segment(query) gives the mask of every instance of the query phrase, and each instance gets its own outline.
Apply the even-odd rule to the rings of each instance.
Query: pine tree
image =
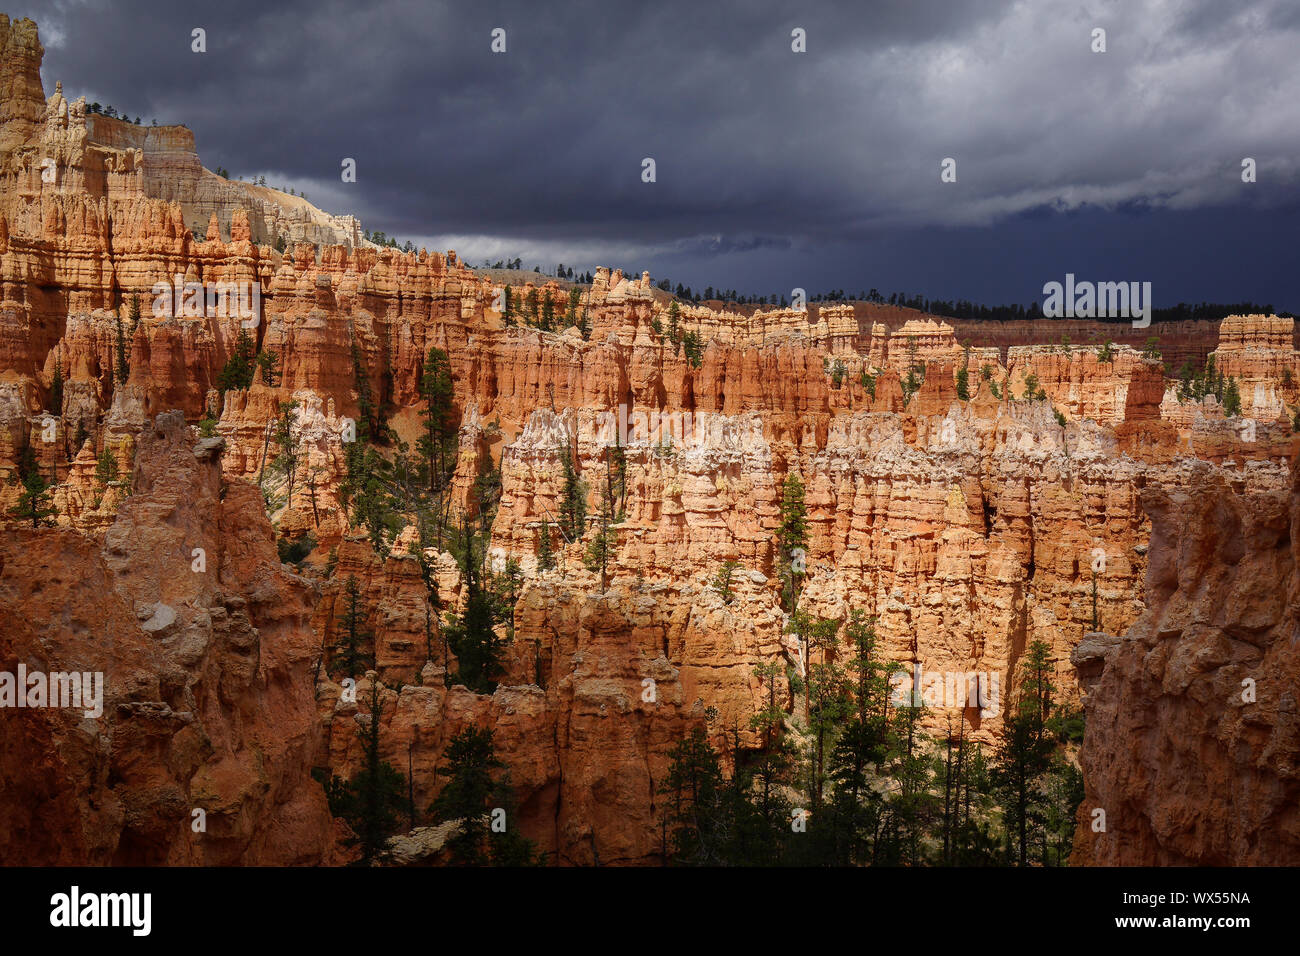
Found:
[[[120,315],[115,315],[115,330],[116,352],[115,379],[118,384],[124,384],[129,376],[129,371],[123,327]]]
[[[241,326],[233,351],[218,376],[217,387],[221,394],[231,389],[240,390],[249,388],[252,382],[254,367],[254,344],[247,331]]]
[[[110,448],[106,447],[98,458],[95,473],[97,480],[102,487],[106,487],[111,482],[117,480],[119,473],[117,461]]]
[[[512,824],[513,799],[507,778],[495,782],[492,775],[506,766],[496,757],[492,731],[470,725],[452,737],[443,752],[444,765],[439,767],[437,775],[448,779],[429,808],[435,823],[456,822],[457,826],[446,844],[453,864],[464,866],[494,865],[499,866],[537,865],[542,862],[530,841],[523,837]]]
[[[58,417],[62,417],[64,382],[64,378],[61,360],[57,360],[55,366],[50,391],[50,410]]]
[[[577,475],[570,447],[566,444],[559,449],[563,481],[563,495],[560,505],[560,523],[568,539],[574,541],[580,538],[585,531],[587,506],[586,499],[587,491],[585,483]]]
[[[1047,675],[1049,647],[1043,641],[1035,641],[1028,647],[1022,667],[1024,675],[1018,699],[1004,716],[1002,739],[996,753],[993,777],[1003,801],[1003,810],[1009,839],[1014,840],[1017,861],[1023,866],[1029,863],[1029,845],[1042,818],[1041,780],[1048,769],[1053,744],[1046,730],[1046,722],[1051,700],[1052,685]]]
[[[602,591],[608,590],[608,562],[616,549],[617,539],[616,532],[611,531],[612,513],[613,506],[608,489],[604,489],[601,496],[601,507],[596,531],[585,552],[584,565],[590,571],[600,573]]]
[[[539,535],[538,558],[538,570],[547,571],[553,569],[556,565],[551,537],[549,520],[543,519]]]
[[[365,612],[361,605],[359,584],[354,576],[349,576],[344,588],[345,604],[344,614],[338,620],[338,639],[335,646],[334,663],[335,671],[345,676],[358,677],[369,664],[373,664],[373,656],[367,656],[363,649],[364,644],[374,642],[374,634],[365,628]]]
[[[273,352],[265,350],[258,353],[255,362],[256,367],[262,371],[262,382],[269,387],[274,387],[277,383],[276,375],[279,356]]]
[[[351,351],[354,373],[354,388],[357,394],[359,414],[358,437],[363,443],[379,436],[376,418],[376,409],[372,396],[368,365],[357,337],[353,335],[351,342]]]
[[[578,307],[580,301],[581,293],[580,289],[575,287],[569,291],[569,297],[565,320],[567,326],[579,326]],[[585,319],[585,309],[582,317]]]
[[[874,844],[885,810],[883,794],[873,785],[877,772],[894,746],[889,708],[889,687],[890,666],[877,657],[875,619],[866,617],[862,611],[854,610],[846,626],[846,634],[854,656],[847,661],[848,677],[852,690],[852,708],[829,756],[829,778],[835,788],[830,809],[836,837],[837,862],[846,864],[870,862],[874,854]]]
[[[446,482],[448,478],[448,446],[456,434],[454,419],[454,385],[447,352],[432,346],[426,358],[420,382],[421,396],[426,404],[422,414],[424,431],[416,445],[417,450],[424,458],[427,464],[429,490],[441,505],[437,512],[438,543],[440,547],[444,520]]]
[[[298,406],[297,400],[279,403],[279,416],[276,421],[274,436],[280,450],[272,465],[284,475],[287,481],[287,504],[291,507],[296,472],[301,456],[299,452],[299,439],[293,428],[293,414]]]
[[[456,680],[477,693],[493,693],[504,650],[502,641],[495,632],[496,617],[493,594],[485,588],[477,537],[467,524],[461,523],[454,544],[461,572],[465,596],[465,610],[463,615],[449,614],[444,631],[448,642],[458,661]]]
[[[735,570],[741,567],[740,562],[734,559],[727,559],[712,582],[712,588],[723,598],[723,603],[729,605],[733,598],[732,580]]]
[[[798,594],[798,582],[805,572],[805,555],[807,544],[807,519],[803,485],[797,472],[791,471],[783,484],[780,508],[781,519],[776,542],[778,575],[785,585],[785,608],[789,611],[795,607]]]
[[[19,451],[9,482],[22,488],[17,503],[8,512],[10,516],[21,522],[30,521],[33,529],[53,524],[59,510],[51,502],[52,486],[42,475],[31,443],[24,442]]]
[[[326,789],[332,815],[345,819],[355,834],[347,841],[347,845],[361,847],[360,865],[368,865],[385,859],[387,838],[398,829],[400,810],[405,802],[406,778],[394,767],[380,757],[380,733],[382,710],[378,680],[372,682],[368,714],[363,728],[359,730],[364,755],[363,768],[347,783],[333,776]]]
[[[718,865],[724,861],[722,843],[727,826],[722,816],[724,781],[718,756],[710,745],[702,728],[696,726],[688,737],[678,743],[670,753],[670,768],[657,793],[670,797],[665,813],[666,826],[671,830],[674,863],[691,865]]]
[[[1223,408],[1226,416],[1236,416],[1241,414],[1242,407],[1238,383],[1235,378],[1229,378],[1223,394]]]

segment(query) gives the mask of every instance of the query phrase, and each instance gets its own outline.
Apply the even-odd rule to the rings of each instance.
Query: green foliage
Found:
[[[965,401],[969,400],[970,396],[969,389],[969,375],[967,367],[963,367],[957,371],[956,382],[957,396],[960,400]]]
[[[917,344],[915,335],[908,335],[908,363],[906,372],[900,378],[903,393],[904,405],[908,404],[924,382],[926,371],[925,364],[918,361],[917,356]]]
[[[51,384],[49,401],[50,409],[56,416],[62,416],[64,385],[64,378],[61,361],[56,361]]]
[[[490,531],[499,505],[502,493],[502,480],[500,470],[488,459],[483,462],[483,469],[475,479],[473,498],[479,530],[485,533]]]
[[[1159,360],[1162,356],[1159,347],[1159,336],[1151,336],[1147,339],[1141,354],[1145,358]]]
[[[378,681],[371,685],[370,710],[363,729],[359,730],[364,756],[363,768],[347,783],[335,775],[325,787],[331,813],[347,822],[354,834],[345,843],[349,846],[359,846],[361,851],[360,865],[368,865],[386,858],[386,840],[398,829],[400,811],[406,802],[408,790],[404,776],[389,763],[380,759],[381,704]]]
[[[846,371],[846,366],[842,360],[836,359],[833,364],[831,372],[832,384],[835,389],[839,389],[842,385]]]
[[[533,866],[544,862],[531,843],[519,833],[512,820],[513,800],[508,776],[494,781],[494,775],[505,767],[496,756],[492,730],[469,726],[452,737],[443,753],[444,764],[439,767],[437,775],[448,779],[429,808],[435,823],[456,822],[457,826],[446,844],[453,864],[464,866]]]
[[[580,326],[580,320],[578,314],[578,307],[581,296],[581,290],[576,287],[569,290],[568,304],[566,310],[565,321],[567,326]],[[586,314],[584,309],[583,317],[581,321],[585,321]],[[584,335],[584,339],[588,336]]]
[[[736,559],[727,559],[711,583],[712,588],[722,597],[724,604],[729,605],[733,599],[732,578],[735,570],[742,566]]]
[[[361,604],[359,583],[354,576],[349,576],[344,587],[344,612],[338,619],[331,672],[340,676],[358,678],[373,662],[374,634],[366,628],[366,614]],[[371,646],[371,655],[365,652],[365,645]]]
[[[868,373],[864,368],[860,375],[860,384],[867,393],[874,399],[876,395],[876,387],[877,377]]]
[[[617,551],[617,534],[611,526],[621,521],[621,514],[616,514],[617,501],[622,492],[625,481],[626,463],[623,450],[620,446],[611,446],[606,449],[607,460],[605,485],[602,489],[600,511],[596,532],[589,544],[584,557],[584,564],[589,571],[600,571],[602,590],[608,586],[608,563]]]
[[[217,387],[222,394],[229,390],[243,390],[249,388],[253,380],[254,366],[254,344],[247,331],[241,325],[233,351],[218,376]]]
[[[1242,408],[1238,383],[1235,378],[1229,378],[1224,390],[1222,403],[1225,414],[1229,416],[1237,416],[1241,414]]]
[[[475,692],[489,694],[495,690],[505,643],[495,630],[501,605],[497,597],[485,587],[483,564],[484,541],[467,525],[461,524],[451,545],[461,571],[465,598],[465,609],[462,615],[448,613],[443,633],[458,662],[456,680]]]
[[[127,335],[124,331],[120,315],[116,315],[116,378],[119,383],[125,383],[129,377],[129,364],[126,345]],[[128,316],[131,325],[130,332],[133,333],[138,326],[141,318],[141,308],[139,296],[133,295],[130,302]]]
[[[420,382],[420,392],[426,406],[421,413],[423,432],[416,444],[417,451],[423,457],[428,477],[428,490],[440,500],[445,493],[455,462],[455,441],[457,433],[454,406],[454,385],[447,353],[435,347],[430,349],[426,358]]]
[[[294,541],[284,538],[277,539],[277,550],[281,563],[300,566],[315,548],[317,544],[316,540],[310,534],[306,534]]]
[[[807,544],[807,513],[803,485],[797,472],[791,471],[783,483],[780,507],[780,523],[778,528],[776,544],[777,551],[776,562],[778,577],[784,582],[784,605],[787,610],[793,610],[797,601],[799,582],[806,572],[804,564]]]
[[[284,475],[288,486],[287,503],[291,504],[296,473],[301,456],[299,447],[300,443],[293,427],[293,415],[298,406],[297,401],[279,402],[278,413],[273,432],[274,440],[279,450],[277,455],[271,462],[272,468]]]
[[[1028,647],[1021,665],[1023,675],[1019,697],[1004,716],[1004,731],[994,759],[993,780],[1002,801],[1004,818],[1016,862],[1023,866],[1030,863],[1030,845],[1046,844],[1048,837],[1045,828],[1048,814],[1047,777],[1052,767],[1056,741],[1047,725],[1054,712],[1052,700],[1054,686],[1050,678],[1049,646],[1043,641],[1034,641]]]
[[[53,524],[59,510],[52,504],[52,484],[41,475],[33,448],[25,440],[18,453],[14,468],[9,480],[11,484],[21,488],[17,502],[7,513],[20,522],[30,521],[33,529]]]
[[[279,356],[274,352],[263,350],[257,354],[255,362],[257,368],[262,371],[262,383],[269,387],[274,387],[277,383],[276,375]]]
[[[659,788],[663,855],[677,865],[995,865],[1018,861],[1060,866],[1068,860],[1076,810],[1082,797],[1081,775],[1062,748],[1081,739],[1082,719],[1078,709],[1055,707],[1046,644],[1032,643],[1023,662],[1022,696],[1006,718],[1008,731],[991,762],[974,742],[963,711],[949,718],[947,730],[936,740],[920,731],[924,709],[915,698],[899,698],[892,679],[903,667],[880,654],[874,620],[855,610],[844,625],[847,653],[836,648],[838,623],[796,611],[790,623],[806,650],[808,677],[801,682],[776,658],[755,667],[762,705],[748,723],[760,742],[757,750],[742,750],[733,729],[731,776],[702,726],[694,726],[671,751],[669,770]],[[803,728],[794,747],[787,727],[799,719],[782,705],[782,672],[786,689],[805,694]],[[812,809],[800,826],[798,809]],[[1018,850],[1022,824],[1025,833],[1023,854]]]
[[[585,531],[587,507],[587,484],[579,478],[574,465],[571,448],[567,444],[559,450],[563,482],[562,499],[560,505],[560,524],[569,540],[574,541],[581,537]]]
[[[687,331],[681,337],[681,347],[684,355],[691,367],[698,368],[702,366],[703,346],[699,337],[694,331]]]
[[[1066,427],[1067,421],[1063,413],[1058,409],[1053,408],[1053,414],[1055,419],[1062,428]]]
[[[1213,395],[1228,416],[1241,414],[1241,403],[1239,386],[1235,378],[1225,377],[1224,373],[1217,368],[1215,355],[1211,353],[1207,358],[1204,368],[1199,372],[1195,372],[1189,362],[1185,363],[1179,374],[1180,381],[1176,393],[1179,402],[1193,401],[1199,403],[1207,396]]]
[[[554,543],[551,537],[551,527],[549,521],[543,519],[539,535],[539,542],[537,555],[538,567],[539,571],[547,571],[555,568],[556,562],[554,552]]]
[[[400,507],[402,503],[391,491],[402,483],[396,476],[393,463],[385,459],[371,446],[359,440],[344,445],[345,476],[339,487],[340,502],[350,511],[349,518],[350,524],[365,530],[376,553],[385,558],[388,552],[388,541],[399,533],[406,522]]]
[[[1098,349],[1097,356],[1099,362],[1104,362],[1108,363],[1113,362],[1115,353],[1113,342],[1109,339]]]
[[[215,437],[218,420],[206,415],[198,423],[201,438]]]
[[[351,351],[354,375],[354,389],[357,395],[359,418],[357,425],[358,440],[365,442],[378,437],[380,433],[376,404],[373,398],[367,361],[356,335],[351,337]]]
[[[119,476],[119,468],[116,458],[107,446],[98,458],[95,473],[96,478],[101,487],[106,487],[110,483],[117,480]]]
[[[1045,390],[1041,387],[1038,379],[1035,373],[1031,372],[1025,375],[1024,384],[1023,400],[1032,401],[1045,400],[1047,397]]]

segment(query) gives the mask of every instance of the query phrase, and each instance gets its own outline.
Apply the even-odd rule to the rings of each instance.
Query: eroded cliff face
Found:
[[[381,755],[411,778],[418,815],[436,795],[444,744],[466,725],[490,727],[512,777],[521,829],[562,863],[652,862],[661,849],[657,795],[673,744],[701,725],[727,760],[757,742],[748,720],[764,701],[754,669],[764,661],[803,666],[778,598],[776,539],[782,482],[797,474],[806,489],[809,528],[802,607],[842,622],[855,609],[877,616],[883,654],[929,672],[997,672],[1005,692],[993,715],[953,705],[926,718],[935,729],[962,708],[978,741],[992,743],[1027,645],[1047,641],[1063,697],[1079,696],[1070,656],[1089,631],[1124,633],[1147,607],[1153,525],[1140,503],[1222,486],[1263,500],[1288,484],[1290,320],[1259,316],[1168,332],[1166,364],[1213,349],[1250,386],[1249,429],[1213,401],[1180,403],[1146,338],[1096,323],[979,326],[866,303],[747,310],[677,303],[642,276],[600,269],[571,305],[567,286],[516,272],[507,316],[502,286],[445,252],[378,250],[294,218],[282,193],[251,204],[250,189],[202,171],[184,127],[147,129],[85,114],[83,102],[42,94],[35,27],[0,19],[0,89],[13,92],[0,117],[0,505],[7,513],[22,491],[12,480],[24,447],[51,483],[58,529],[5,531],[0,607],[23,624],[0,638],[11,658],[105,670],[112,704],[95,723],[60,712],[21,713],[5,784],[48,799],[10,808],[6,827],[37,862],[314,862],[336,858],[335,834],[312,768],[346,778],[358,768],[371,681],[382,684]],[[469,509],[477,476],[499,466],[502,496],[489,536],[492,567],[514,558],[522,568],[506,672],[493,696],[459,687],[439,616],[461,607],[463,582],[447,549],[420,550],[414,526],[388,533],[378,554],[344,505],[345,454],[367,393],[403,442],[420,433],[420,380],[431,347],[448,353],[458,429],[451,516]],[[563,448],[570,448],[595,515],[616,435],[628,468],[606,579],[583,566],[595,526],[559,548],[557,570],[539,569],[540,526],[560,513]],[[349,692],[317,664],[338,638],[347,581],[356,580],[375,668]],[[218,389],[242,333],[276,365],[245,388]],[[299,453],[293,484],[275,466],[274,423],[286,402]],[[205,298],[219,284],[257,291],[257,305],[242,315]],[[302,575],[279,563],[275,544],[315,539]],[[552,302],[556,329],[520,324],[520,302]],[[728,560],[739,562],[728,601],[710,583]],[[1064,334],[1103,341],[1115,331],[1116,347],[1049,344]],[[671,341],[672,326],[701,340],[697,360]],[[76,839],[55,841],[62,815],[82,821]],[[207,836],[190,831],[192,809],[207,809]],[[266,243],[286,231],[297,241],[280,253]],[[191,571],[196,547],[206,554],[206,572]],[[123,477],[102,473],[107,452]]]
[[[1203,465],[1184,489],[1145,491],[1142,504],[1152,517],[1151,559],[1147,579],[1147,609],[1123,638],[1092,642],[1075,654],[1087,684],[1087,727],[1081,756],[1087,792],[1080,809],[1073,862],[1085,865],[1291,865],[1300,853],[1300,658],[1296,546],[1300,533],[1300,483],[1285,491],[1250,492]]]
[[[311,685],[318,648],[310,627],[314,586],[281,567],[256,488],[223,480],[213,447],[196,445],[180,416],[163,415],[140,438],[129,495],[101,539],[64,529],[0,531],[0,609],[4,671],[100,673],[103,681],[102,715],[87,718],[84,708],[48,707],[7,711],[0,726],[3,790],[0,818],[7,858],[34,864],[311,864],[333,860],[334,831],[322,789],[309,773],[320,732]]]

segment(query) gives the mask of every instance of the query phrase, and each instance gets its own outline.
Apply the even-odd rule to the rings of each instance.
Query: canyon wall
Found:
[[[1161,866],[1293,865],[1300,850],[1300,658],[1296,543],[1300,538],[1300,486],[1252,493],[1201,463],[1184,489],[1144,491],[1143,507],[1152,516],[1151,559],[1147,574],[1147,609],[1122,638],[1096,636],[1074,654],[1087,690],[1087,727],[1081,756],[1087,793],[1080,807],[1073,862],[1080,865]]]
[[[320,734],[312,682],[319,645],[309,626],[315,588],[280,565],[259,494],[251,485],[222,479],[215,443],[196,447],[181,416],[164,414],[139,438],[129,496],[101,537],[62,529],[0,531],[0,670],[102,675],[101,715],[62,706],[9,710],[0,725],[0,838],[8,859],[34,864],[158,865],[315,864],[336,860],[335,833],[323,791],[309,775]]]

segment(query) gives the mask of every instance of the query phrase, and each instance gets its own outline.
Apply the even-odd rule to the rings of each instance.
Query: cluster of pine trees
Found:
[[[964,711],[949,720],[945,732],[935,739],[921,730],[922,706],[899,706],[891,679],[902,667],[879,656],[873,621],[856,611],[843,626],[844,642],[838,640],[839,621],[791,620],[811,658],[805,676],[772,661],[755,669],[768,701],[750,722],[763,744],[756,750],[740,747],[740,728],[718,728],[727,743],[719,753],[699,726],[673,748],[669,771],[660,785],[662,857],[676,865],[1064,865],[1069,858],[1077,808],[1083,796],[1082,776],[1067,754],[1082,735],[1078,713],[1055,704],[1046,644],[1031,644],[1023,662],[1020,694],[1004,717],[1004,737],[990,752],[972,742]]]
[[[454,824],[443,846],[448,863],[460,866],[536,866],[545,864],[545,856],[517,829],[515,801],[509,775],[496,753],[493,731],[470,726],[453,736],[446,745],[436,775],[447,779],[431,804],[421,812],[415,802],[413,780],[380,756],[383,715],[382,685],[376,680],[369,686],[368,709],[357,732],[362,746],[362,767],[348,780],[320,775],[332,814],[348,823],[353,835],[346,844],[358,850],[357,865],[367,866],[388,861],[388,841],[395,833],[425,825]]]
[[[1204,366],[1200,371],[1196,371],[1190,362],[1185,363],[1179,372],[1179,384],[1177,388],[1177,397],[1180,402],[1193,401],[1200,402],[1208,395],[1213,395],[1228,416],[1239,415],[1242,409],[1239,386],[1235,377],[1226,377],[1222,371],[1216,368],[1215,356],[1211,353],[1207,358]]]
[[[523,574],[513,558],[494,571],[486,558],[489,532],[500,497],[500,472],[490,465],[478,476],[468,513],[451,518],[451,483],[459,450],[453,382],[448,354],[437,348],[429,349],[420,378],[422,432],[413,445],[401,440],[386,423],[384,395],[374,396],[363,351],[354,341],[353,356],[360,410],[356,440],[345,445],[346,474],[340,491],[349,525],[366,531],[377,554],[387,556],[394,536],[409,524],[418,530],[413,552],[420,562],[427,594],[426,656],[446,668],[448,684],[461,684],[479,693],[490,693],[496,688],[506,647],[513,638],[513,612]],[[410,778],[379,757],[383,707],[378,681],[374,681],[362,730],[363,768],[348,781],[336,777],[325,781],[332,811],[351,825],[364,865],[384,859],[387,839],[401,828],[455,821],[457,825],[447,847],[453,862],[464,864],[524,865],[542,862],[533,847],[512,825],[513,806],[507,777],[500,775],[491,732],[468,728],[449,742],[439,774],[449,778],[433,805],[422,812],[415,805]],[[359,581],[350,576],[343,583],[333,645],[322,649],[320,668],[338,679],[358,678],[375,667],[374,641]],[[464,605],[460,613],[447,612],[440,628],[435,623],[440,606],[433,567],[424,554],[427,547],[453,553],[461,571]],[[274,432],[280,466],[291,471],[295,457],[290,403],[284,404]]]
[[[577,327],[585,341],[590,337],[591,327],[586,307],[580,308],[581,290],[576,287],[569,290],[566,302],[557,303],[546,290],[531,288],[521,299],[509,284],[503,288],[503,318],[507,325],[522,324],[548,332],[570,327]]]
[[[791,471],[783,484],[775,558],[791,632],[799,649],[798,667],[771,660],[754,669],[767,700],[748,726],[761,743],[756,749],[740,745],[741,727],[713,727],[725,743],[720,753],[700,726],[675,746],[667,775],[657,788],[661,798],[661,852],[665,862],[687,865],[1062,865],[1069,857],[1076,810],[1083,795],[1081,774],[1068,754],[1083,735],[1080,712],[1055,701],[1048,645],[1032,642],[1021,661],[1018,696],[1002,710],[1004,734],[990,753],[972,742],[964,708],[937,739],[922,731],[923,703],[910,693],[900,700],[896,676],[906,668],[880,655],[874,620],[855,610],[846,621],[812,617],[799,607],[800,587],[806,575],[807,518],[802,481]]]
[[[692,367],[697,368],[702,365],[704,342],[694,330],[683,330],[680,325],[680,306],[675,299],[670,304],[668,310],[668,325],[666,331],[666,336],[676,352],[683,355]],[[661,340],[665,337],[665,330],[661,319],[656,315],[652,320],[652,328],[656,336]]]

